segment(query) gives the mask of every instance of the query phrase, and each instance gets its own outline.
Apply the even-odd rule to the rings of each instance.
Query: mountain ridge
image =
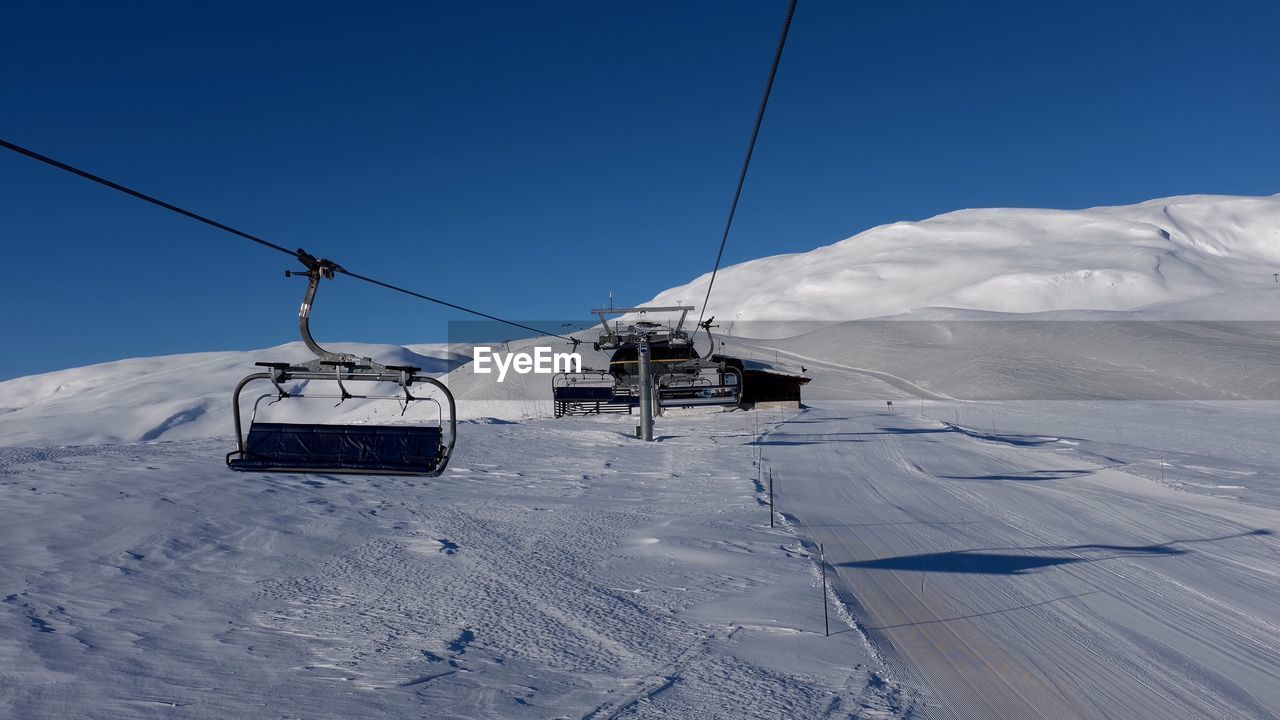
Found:
[[[1007,208],[957,210],[920,221],[905,221],[878,226],[837,242],[802,253],[792,253],[750,260],[720,269],[706,314],[729,320],[849,320],[888,317],[929,308],[1027,313],[1066,310],[1131,310],[1275,283],[1272,273],[1280,272],[1280,196],[1189,195],[1155,199],[1133,205],[1067,210]],[[705,295],[710,273],[656,295],[649,304],[699,304]]]

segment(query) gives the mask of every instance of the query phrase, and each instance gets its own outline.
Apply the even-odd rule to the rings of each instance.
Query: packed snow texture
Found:
[[[384,718],[839,717],[862,706],[887,718],[903,701],[893,683],[878,674],[870,651],[856,631],[826,639],[810,549],[783,527],[771,530],[752,481],[754,453],[745,415],[722,415],[714,429],[695,418],[666,426],[666,442],[640,445],[628,436],[622,417],[543,424],[470,424],[448,475],[436,479],[240,474],[222,468],[223,439],[58,448],[0,448],[0,500],[6,509],[0,578],[0,717],[37,719],[208,718]]]

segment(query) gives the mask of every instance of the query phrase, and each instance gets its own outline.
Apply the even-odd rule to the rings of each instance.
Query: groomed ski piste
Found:
[[[725,268],[708,313],[720,317],[728,351],[808,372],[804,409],[674,412],[658,419],[654,444],[634,439],[634,415],[551,419],[548,378],[522,375],[501,385],[470,372],[465,354],[443,345],[336,347],[392,363],[414,363],[449,380],[463,416],[457,453],[441,478],[230,473],[229,390],[257,361],[307,353],[300,345],[122,361],[0,382],[0,610],[0,716],[19,718],[811,718],[1269,718],[1280,708],[1280,472],[1277,467],[1280,288],[1280,199],[1204,196],[1081,211],[980,210],[874,229],[828,248]],[[705,278],[658,295],[652,305],[700,299]],[[345,423],[373,417],[381,410],[354,402],[331,412]],[[828,595],[822,596],[819,548],[824,551]]]

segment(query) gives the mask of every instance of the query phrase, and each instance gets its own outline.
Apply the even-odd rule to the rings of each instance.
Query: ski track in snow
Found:
[[[1280,574],[1275,564],[1280,513],[1230,500],[1186,494],[1116,470],[1081,462],[1078,453],[960,428],[917,416],[872,411],[866,405],[836,412],[813,411],[765,436],[764,463],[774,469],[778,502],[801,535],[825,544],[838,595],[851,600],[871,639],[899,679],[921,690],[919,717],[1048,718],[1242,718],[1273,717],[1280,702],[1274,678],[1280,675],[1280,606],[1275,597]]]
[[[6,510],[0,590],[7,631],[0,637],[0,716],[20,718],[233,717],[629,718],[634,717],[899,717],[904,703],[886,690],[866,649],[853,635],[824,639],[813,577],[784,530],[770,530],[754,489],[748,414],[664,419],[664,440],[646,447],[623,435],[632,421],[622,418],[464,427],[465,443],[446,476],[433,480],[231,473],[221,466],[226,439],[77,447],[0,449],[0,489]]]

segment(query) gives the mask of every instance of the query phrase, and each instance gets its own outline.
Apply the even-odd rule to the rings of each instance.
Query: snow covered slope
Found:
[[[580,418],[553,423],[471,425],[446,476],[431,479],[234,473],[223,467],[224,440],[200,440],[63,448],[0,448],[0,503],[5,509],[0,562],[0,718],[31,720],[298,718],[317,720],[383,719],[716,718],[844,717],[835,708],[859,708],[860,718],[897,718],[910,708],[911,697],[879,672],[863,637],[833,615],[833,637],[826,637],[810,549],[783,528],[771,529],[752,480],[754,453],[742,414],[724,414],[713,428],[691,417],[663,443],[639,443],[626,436],[623,418]]]
[[[939,307],[1023,313],[1057,310],[1127,310],[1243,288],[1276,285],[1272,274],[1280,271],[1280,195],[1268,197],[1184,196],[1149,201],[1137,205],[1079,210],[995,209],[960,210],[919,222],[901,222],[873,228],[843,241],[805,253],[762,258],[721,269],[707,313],[723,320],[847,320],[897,315],[921,309]],[[710,274],[656,295],[651,304],[700,303]]]
[[[1264,718],[1280,709],[1280,571],[1280,510],[1256,489],[1275,487],[1273,439],[1280,428],[1280,408],[1128,405],[1118,431],[1091,410],[1066,419],[1081,434],[1040,436],[1024,430],[1062,424],[1058,408],[930,404],[926,410],[838,403],[812,410],[663,417],[659,443],[637,442],[622,416],[469,425],[448,473],[434,479],[232,473],[222,466],[224,439],[61,448],[0,448],[0,554],[0,717],[39,720],[290,718],[845,718],[937,720],[964,718]],[[816,560],[825,553],[832,635],[826,636]],[[771,529],[763,478],[773,478],[779,515]],[[1167,483],[1212,482],[1201,496],[1163,487]],[[966,426],[943,423],[957,410]]]
[[[1276,714],[1280,665],[1280,477],[1273,467],[1280,403],[1235,401],[1280,395],[1280,331],[1280,292],[1273,281],[1279,199],[1194,198],[1083,212],[971,211],[872,231],[828,249],[728,268],[715,303],[778,324],[767,334],[735,322],[728,352],[808,367],[807,410],[665,415],[655,444],[634,441],[631,416],[466,424],[448,473],[433,479],[237,474],[224,469],[231,387],[260,359],[306,358],[299,343],[254,353],[210,353],[122,361],[0,382],[0,502],[7,510],[0,546],[0,718],[485,717],[1252,718]],[[463,417],[545,418],[550,378],[518,374],[500,386],[439,346],[346,346],[339,349],[447,374]],[[372,407],[319,403],[320,419],[375,419]],[[825,555],[833,634],[825,636],[815,552]],[[778,528],[768,527],[767,497],[776,499]],[[697,300],[687,287],[658,300]],[[562,341],[511,341],[511,350]],[[588,367],[608,359],[587,351]]]

